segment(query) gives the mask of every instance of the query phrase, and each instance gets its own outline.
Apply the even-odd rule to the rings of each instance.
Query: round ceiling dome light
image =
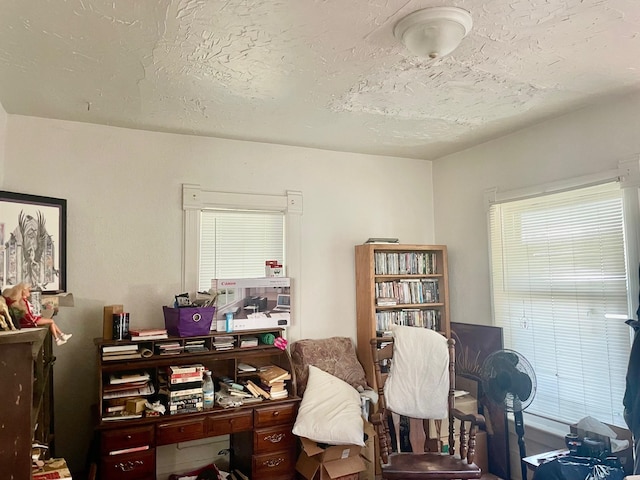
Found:
[[[456,49],[462,40],[471,30],[473,23],[469,11],[456,7],[430,7],[413,12],[400,20],[394,27],[394,36],[404,44],[409,51],[415,55],[432,58],[439,58],[447,55]]]

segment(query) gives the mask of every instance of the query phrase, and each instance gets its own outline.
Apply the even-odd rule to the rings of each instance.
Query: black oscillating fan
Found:
[[[501,406],[508,412],[514,412],[515,429],[518,436],[518,442],[521,462],[522,478],[526,480],[526,466],[522,460],[526,455],[526,449],[524,439],[524,425],[522,412],[530,405],[534,398],[536,390],[536,379],[534,371],[531,365],[522,355],[515,351],[504,349],[490,354],[483,363],[481,376],[484,393],[491,401]]]

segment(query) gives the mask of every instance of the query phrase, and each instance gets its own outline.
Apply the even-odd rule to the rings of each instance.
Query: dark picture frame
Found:
[[[22,282],[29,283],[32,289],[39,288],[45,293],[58,293],[66,291],[66,242],[67,200],[63,199],[5,191],[0,191],[0,283],[2,290]]]
[[[481,411],[485,416],[491,428],[487,436],[487,443],[489,472],[501,478],[511,478],[510,469],[508,427],[506,410],[488,399],[482,388],[482,367],[485,360],[490,354],[503,349],[503,332],[501,327],[494,326],[451,322],[451,335],[456,343],[456,374],[467,378],[476,381],[478,385],[478,401]]]

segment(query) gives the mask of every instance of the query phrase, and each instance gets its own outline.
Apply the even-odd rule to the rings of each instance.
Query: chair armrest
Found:
[[[474,462],[477,428],[485,425],[485,419],[483,415],[470,413],[472,414],[464,413],[455,408],[451,411],[453,418],[460,421],[460,438],[460,457],[467,460],[465,461],[470,464]]]
[[[469,422],[471,426],[481,427],[485,425],[485,419],[483,415],[479,414],[472,414],[464,413],[460,410],[453,408],[452,413],[454,418],[462,421]]]

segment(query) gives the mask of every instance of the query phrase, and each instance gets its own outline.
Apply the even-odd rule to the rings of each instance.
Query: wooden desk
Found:
[[[291,480],[295,479],[296,439],[291,430],[296,417],[299,397],[283,400],[262,402],[257,405],[245,406],[229,409],[216,408],[202,413],[184,414],[135,420],[125,420],[102,424],[98,430],[100,449],[99,471],[101,480],[156,480],[156,463],[155,448],[159,446],[222,435],[231,434],[232,466],[256,478],[267,478],[275,480]],[[113,455],[113,452],[138,448],[146,449]]]
[[[239,383],[248,375],[239,371],[238,364],[266,365],[275,364],[289,371],[292,377],[288,383],[289,397],[282,400],[267,400],[226,409],[218,406],[205,411],[127,420],[97,420],[96,429],[99,457],[97,462],[101,480],[156,480],[156,447],[175,443],[230,434],[231,465],[254,479],[294,480],[297,442],[292,432],[300,400],[296,393],[295,375],[288,352],[269,345],[220,351],[215,351],[213,344],[216,335],[230,335],[235,337],[235,346],[240,345],[242,338],[268,332],[280,336],[282,329],[227,333],[215,332],[203,337],[169,338],[170,341],[184,342],[196,338],[204,339],[208,351],[165,356],[156,354],[146,358],[118,361],[102,361],[101,348],[106,345],[126,345],[132,342],[96,339],[100,380],[98,415],[104,412],[103,397],[103,386],[108,385],[111,373],[134,371],[149,372],[158,392],[158,377],[169,365],[183,365],[202,364],[217,376],[226,376]],[[147,342],[135,342],[141,347],[157,353],[156,343],[164,343],[167,339]]]

